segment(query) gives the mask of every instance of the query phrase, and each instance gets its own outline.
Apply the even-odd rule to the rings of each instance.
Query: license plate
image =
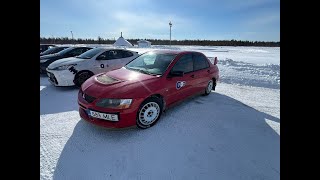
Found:
[[[88,114],[92,117],[102,119],[112,121],[118,121],[118,115],[116,114],[112,114],[102,113],[90,110],[89,109]]]

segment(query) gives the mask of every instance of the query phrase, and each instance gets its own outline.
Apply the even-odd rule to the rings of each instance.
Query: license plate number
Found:
[[[90,109],[89,114],[90,116],[101,119],[112,121],[118,121],[118,115],[116,114],[112,114],[102,113],[94,111],[91,111]]]

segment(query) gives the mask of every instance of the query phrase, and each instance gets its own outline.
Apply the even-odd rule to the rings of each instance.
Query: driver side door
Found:
[[[98,56],[97,57],[94,62],[94,70],[93,70],[95,74],[105,72],[107,72],[118,68],[117,63],[118,65],[117,59],[121,58],[122,56],[121,54],[116,51],[118,50],[108,50]]]
[[[166,92],[167,99],[166,100],[168,104],[168,105],[181,100],[191,95],[192,95],[193,90],[194,78],[193,60],[192,55],[193,54],[189,53],[181,56],[174,66],[172,68],[169,72],[176,71],[183,71],[184,75],[181,77],[167,77],[166,80],[167,87]]]

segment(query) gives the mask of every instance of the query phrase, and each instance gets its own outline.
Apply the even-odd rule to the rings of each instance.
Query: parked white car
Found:
[[[80,87],[82,83],[95,74],[106,72],[113,70],[118,69],[122,67],[135,58],[139,55],[138,52],[136,52],[124,49],[111,49],[98,47],[90,50],[78,56],[74,57],[66,58],[58,60],[50,64],[46,70],[50,81],[53,85],[58,86],[71,86],[75,85]]]

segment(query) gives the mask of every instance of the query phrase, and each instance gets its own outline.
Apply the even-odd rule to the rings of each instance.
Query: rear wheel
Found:
[[[151,127],[159,120],[162,113],[163,105],[162,101],[160,98],[156,97],[151,97],[147,99],[141,104],[139,109],[137,115],[136,123],[139,128],[144,129]]]
[[[88,79],[95,74],[91,73],[93,72],[86,71],[82,71],[84,72],[81,72],[77,74],[76,75],[74,81],[75,85],[79,87],[81,87],[82,84]]]
[[[204,95],[209,95],[210,94],[212,89],[213,89],[213,85],[214,85],[212,78],[208,83],[206,88],[205,91]]]

